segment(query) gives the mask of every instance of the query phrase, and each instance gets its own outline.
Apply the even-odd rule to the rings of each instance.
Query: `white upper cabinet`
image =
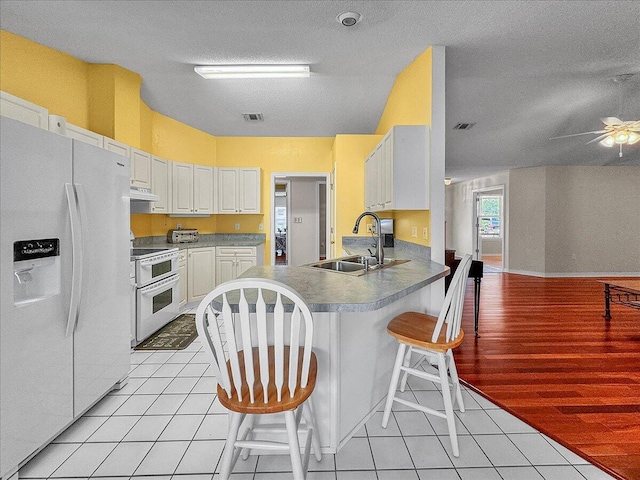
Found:
[[[0,115],[47,130],[49,129],[49,117],[48,110],[45,108],[27,101],[3,91],[0,91]]]
[[[193,197],[193,171],[194,165],[185,163],[176,162],[172,162],[172,214],[194,214]]]
[[[214,167],[175,162],[170,162],[172,166],[171,194],[172,202],[170,212],[174,215],[209,215],[215,213],[214,202],[214,187],[215,169]]]
[[[260,203],[261,172],[259,168],[235,168],[223,167],[218,169],[218,213],[225,214],[260,214]]]
[[[66,122],[66,136],[73,139],[96,146],[104,149],[104,137],[101,135],[86,129],[77,126]]]
[[[108,150],[115,153],[128,157],[130,157],[131,151],[131,147],[128,145],[117,141],[107,137],[104,137],[104,146],[103,144],[104,149]]]
[[[151,156],[151,192],[158,196],[158,201],[151,204],[151,212],[166,214],[171,212],[171,167],[171,162],[156,156]]]
[[[131,186],[151,189],[151,154],[135,148],[131,148],[130,152],[131,176]]]
[[[429,134],[427,126],[394,126],[377,146],[365,162],[365,209],[374,211],[397,210],[429,210]]]
[[[212,167],[199,165],[194,165],[193,173],[194,193],[193,191],[194,202],[194,213],[199,214],[210,214],[214,213],[214,168]]]

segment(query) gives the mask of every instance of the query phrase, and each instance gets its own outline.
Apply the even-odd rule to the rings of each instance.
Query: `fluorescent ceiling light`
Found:
[[[278,78],[301,77],[310,77],[310,69],[308,65],[288,65],[278,64],[276,65],[217,65],[197,66],[193,69],[205,79],[244,78]]]

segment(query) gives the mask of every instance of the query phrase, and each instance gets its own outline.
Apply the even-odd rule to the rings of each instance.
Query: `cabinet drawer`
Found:
[[[256,256],[256,247],[217,247],[217,255],[222,256]]]

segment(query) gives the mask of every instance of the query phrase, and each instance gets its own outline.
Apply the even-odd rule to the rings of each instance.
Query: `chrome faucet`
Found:
[[[377,259],[378,265],[382,266],[384,263],[384,252],[382,244],[381,221],[377,214],[370,212],[366,211],[359,216],[356,221],[353,229],[353,233],[357,234],[359,229],[359,225],[362,218],[366,216],[372,216],[376,221],[376,226],[378,238],[377,241],[377,249],[375,257]]]

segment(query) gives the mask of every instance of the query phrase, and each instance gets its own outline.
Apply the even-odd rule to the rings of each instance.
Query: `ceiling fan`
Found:
[[[624,121],[615,117],[608,117],[600,119],[604,125],[604,129],[589,132],[585,132],[555,137],[550,139],[556,139],[572,137],[590,134],[600,134],[595,138],[586,143],[588,144],[598,142],[602,145],[608,147],[619,145],[619,156],[622,157],[622,145],[633,145],[640,142],[640,120]]]
[[[556,139],[572,137],[591,134],[599,135],[586,143],[589,144],[597,142],[606,147],[613,147],[619,144],[619,157],[622,157],[622,145],[633,145],[640,142],[640,120],[624,121],[616,117],[606,117],[601,119],[604,125],[604,129],[589,132],[585,132],[555,137],[550,139]],[[614,77],[613,82],[620,85],[634,76],[634,74],[622,74]],[[620,91],[620,103],[622,106],[622,91]]]

